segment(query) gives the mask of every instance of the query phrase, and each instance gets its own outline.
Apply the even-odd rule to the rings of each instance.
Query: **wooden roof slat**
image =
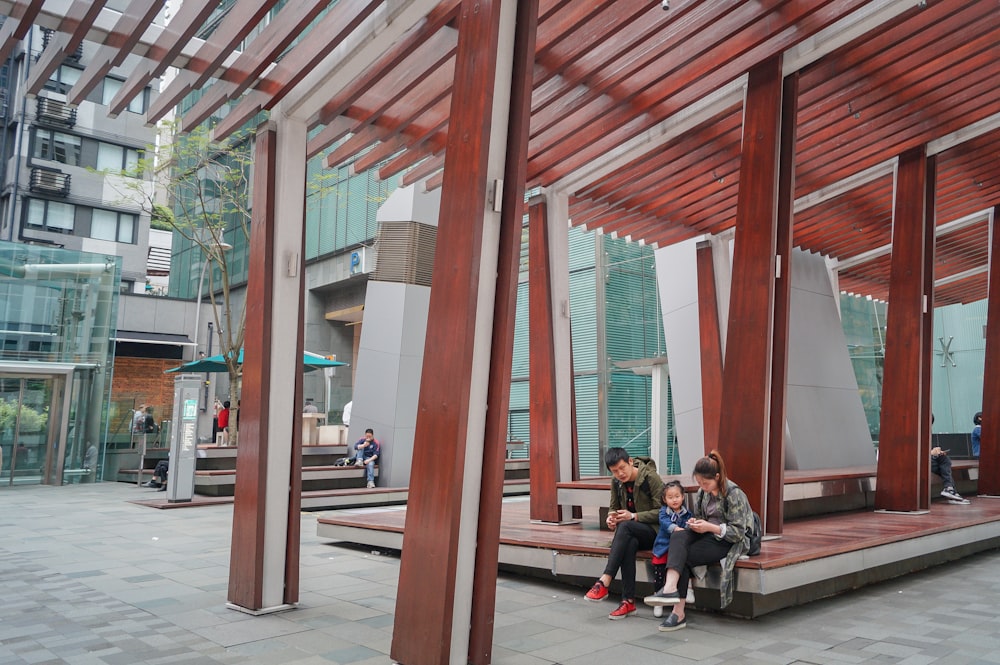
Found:
[[[594,141],[577,141],[563,149],[546,154],[538,151],[529,163],[529,180],[545,184],[557,180],[589,161],[600,158],[601,154],[634,136],[747,71],[752,63],[777,54],[811,36],[862,4],[861,0],[840,0],[817,7],[817,3],[791,2],[778,19],[763,13],[749,25],[739,27],[725,39],[724,57],[695,57],[665,78],[663,87],[637,95],[629,104],[602,118],[597,126],[615,128],[610,131],[601,132]],[[550,137],[540,148],[565,140],[569,135],[564,131],[561,137]],[[704,45],[698,52],[711,52],[711,45]]]
[[[893,20],[871,29],[861,38],[810,64],[800,72],[800,118],[807,121],[819,101],[835,94],[837,89],[878,70],[872,61],[881,58],[886,62],[898,59],[898,55],[920,49],[928,39],[918,37],[930,28],[950,21],[949,17],[960,11],[964,11],[969,4],[979,4],[974,0],[961,0],[960,2],[933,3],[921,9],[915,8]],[[910,47],[905,44],[916,36]],[[897,55],[885,57],[890,51]]]
[[[720,152],[724,153],[721,159],[726,162],[739,159],[742,134],[742,114],[729,112],[730,117],[708,124],[699,132],[692,132],[693,141],[673,141],[661,149],[659,154],[625,168],[589,190],[579,192],[577,196],[595,201],[611,200],[620,205],[626,204],[635,197],[653,198],[663,192],[675,192],[681,183],[678,179],[688,181],[715,167],[716,155]]]
[[[402,182],[403,186],[411,185],[442,171],[445,163],[445,156],[443,152],[428,157],[405,173],[402,178]]]
[[[408,144],[408,138],[398,135],[384,139],[370,150],[353,161],[350,166],[353,173],[361,173],[376,167],[379,163],[387,160],[396,154],[404,150]]]
[[[341,115],[365,92],[378,84],[398,65],[405,61],[414,50],[440,31],[457,13],[460,0],[445,0],[436,6],[430,14],[408,30],[400,41],[392,46],[375,62],[369,67],[365,75],[356,78],[341,91],[341,93],[323,105],[317,116],[316,124],[326,124],[334,117]]]
[[[545,21],[546,28],[536,41],[535,74],[539,73],[539,65],[543,76],[534,79],[533,83],[536,88],[558,74],[570,86],[579,84],[586,74],[581,67],[573,67],[576,61],[585,57],[606,61],[608,57],[617,57],[614,47],[608,46],[615,35],[624,30],[629,30],[629,40],[647,39],[651,33],[660,33],[660,39],[665,41],[670,37],[662,33],[666,20],[673,22],[692,8],[691,2],[672,9],[669,13],[663,12],[652,21],[649,0],[617,0],[600,6],[595,3],[577,3],[571,6],[575,13],[572,17],[564,16],[564,21],[557,25],[555,20]],[[538,99],[533,99],[532,110],[533,116],[540,110]]]
[[[238,0],[237,4],[232,7],[214,32],[218,37],[205,41],[183,69],[160,94],[148,111],[148,118],[153,119],[160,119],[178,104],[190,92],[203,86],[217,71],[224,62],[260,22],[264,20],[279,0]]]
[[[182,127],[196,127],[209,118],[222,103],[238,96],[249,87],[255,84],[257,78],[301,33],[328,5],[328,0],[298,0],[283,6],[261,32],[236,59],[183,117]]]
[[[364,107],[352,106],[351,111],[364,119],[358,125],[362,127],[377,123],[381,126],[380,140],[386,140],[398,133],[407,132],[410,137],[415,136],[419,131],[408,131],[409,126],[418,120],[428,126],[435,126],[447,119],[450,90],[448,83],[453,76],[455,63],[454,58],[455,35],[450,29],[439,39],[432,39],[424,45],[431,45],[432,52],[407,62],[413,69],[399,67],[396,71],[397,77],[382,81],[383,93],[369,96],[373,103]],[[339,158],[339,163],[350,158],[350,153]],[[328,161],[329,166],[335,166],[334,162]],[[414,144],[410,149],[418,149]]]
[[[884,154],[899,154],[907,149],[927,143],[936,134],[947,134],[978,119],[1000,112],[1000,82],[988,77],[972,87],[957,91],[949,98],[939,100],[921,108],[916,100],[901,105],[898,113],[889,118],[877,118],[867,123],[867,133],[858,128],[845,137],[842,133],[840,145],[834,148],[829,145],[812,160],[799,162],[797,181],[803,188],[820,187],[838,179],[849,170],[864,168],[876,164]]]
[[[28,3],[21,0],[15,0],[7,18],[0,30],[0,62],[4,62],[12,53],[17,42],[25,38],[44,4],[44,0],[32,0]]]
[[[610,57],[602,53],[589,54],[585,62],[577,60],[579,53],[568,55],[563,62],[545,64],[561,74],[556,85],[550,86],[551,90],[539,89],[534,101],[532,135],[538,135],[557,125],[561,120],[604,94],[616,95],[611,88],[639,76],[649,77],[649,71],[665,74],[661,60],[669,60],[678,43],[689,36],[703,34],[731,10],[736,3],[700,3],[689,12],[679,16],[672,11],[667,15],[670,20],[664,25],[655,20],[648,22],[656,29],[638,34],[640,40],[636,47]],[[600,68],[587,68],[586,63],[601,62]],[[674,56],[679,62],[685,56]]]
[[[188,41],[192,39],[212,13],[216,6],[214,2],[188,2],[181,4],[177,13],[160,34],[138,67],[127,79],[109,105],[109,115],[118,116],[152,79],[159,76],[169,67]]]
[[[355,125],[355,121],[342,115],[335,118],[307,142],[306,155],[307,159],[311,159],[321,152],[327,147],[347,136]]]
[[[925,94],[934,94],[949,77],[963,76],[995,61],[996,55],[990,56],[990,50],[996,48],[997,34],[993,32],[972,37],[963,32],[963,39],[954,43],[942,38],[940,45],[929,46],[910,44],[919,54],[908,53],[896,54],[891,58],[873,60],[872,67],[878,67],[877,74],[861,77],[838,89],[836,94],[819,101],[812,107],[802,107],[799,117],[800,141],[807,146],[826,137],[843,133],[845,124],[852,125],[851,120],[881,117],[902,100],[912,100]]]
[[[217,138],[227,136],[244,124],[262,109],[270,110],[301,81],[313,69],[342,43],[382,4],[382,0],[340,0],[289,52],[285,54],[272,70],[258,82],[250,96],[257,99],[249,99],[228,114],[213,130]]]
[[[350,159],[373,144],[379,141],[381,137],[381,132],[375,126],[367,126],[355,127],[353,135],[326,156],[324,163],[325,168],[335,168],[344,162]]]
[[[390,160],[379,169],[379,177],[383,179],[389,178],[413,166],[422,160],[441,153],[446,148],[447,138],[448,118],[446,117],[435,126],[423,129],[415,138],[416,146],[396,156]],[[445,99],[442,103],[446,104],[450,101]]]
[[[68,104],[79,105],[115,66],[120,66],[140,40],[146,27],[151,23],[164,4],[164,0],[132,0],[117,22],[109,36],[90,60],[82,74],[67,95]]]
[[[106,4],[106,0],[74,0],[63,19],[57,32],[53,34],[52,38],[31,70],[26,86],[28,96],[37,95],[53,73],[62,63],[67,53],[74,51],[81,43],[88,30],[90,25]]]

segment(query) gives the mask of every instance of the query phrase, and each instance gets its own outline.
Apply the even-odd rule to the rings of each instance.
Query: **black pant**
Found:
[[[652,526],[636,521],[628,521],[617,525],[611,546],[608,560],[604,573],[609,575],[613,578],[620,568],[621,574],[623,599],[635,600],[636,554],[641,549],[651,549],[656,537],[656,532]]]
[[[667,567],[677,571],[680,575],[677,587],[677,592],[682,599],[686,596],[690,577],[691,567],[716,563],[726,556],[732,543],[716,538],[714,534],[706,533],[698,533],[684,529],[677,529],[671,535]]]
[[[162,459],[157,462],[153,472],[153,479],[160,479],[160,482],[166,482],[168,470],[168,460]]]

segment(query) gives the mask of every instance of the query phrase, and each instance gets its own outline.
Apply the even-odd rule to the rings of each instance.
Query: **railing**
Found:
[[[40,167],[34,167],[31,172],[30,183],[30,190],[33,192],[66,197],[70,194],[70,175],[54,169],[47,169]]]
[[[77,117],[77,112],[76,108],[58,100],[40,96],[37,99],[37,104],[36,117],[39,122],[45,124],[52,124],[64,127],[71,127],[75,125]]]

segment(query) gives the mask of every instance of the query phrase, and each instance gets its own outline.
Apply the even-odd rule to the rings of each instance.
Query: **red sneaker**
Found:
[[[608,589],[599,579],[588,592],[585,596],[586,600],[596,601],[600,601],[606,598],[609,593]]]
[[[624,619],[625,618],[636,613],[636,607],[633,601],[627,600],[622,600],[622,601],[618,608],[609,614],[609,619],[614,620]]]

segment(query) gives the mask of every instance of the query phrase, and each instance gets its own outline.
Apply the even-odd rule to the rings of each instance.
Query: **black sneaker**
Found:
[[[964,498],[956,491],[954,487],[949,487],[944,488],[941,492],[941,496],[948,499],[956,501],[964,501]]]
[[[672,612],[660,625],[658,629],[661,632],[669,632],[685,628],[686,626],[686,618],[680,618]]]
[[[160,483],[151,480],[146,483],[145,482],[142,486],[144,487],[157,489],[161,487]]]

